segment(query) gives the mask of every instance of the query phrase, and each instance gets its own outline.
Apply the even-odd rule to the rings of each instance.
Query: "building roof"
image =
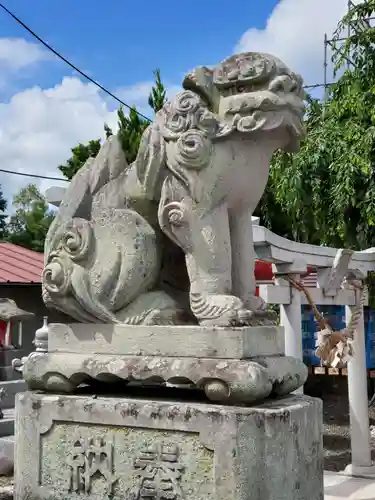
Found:
[[[6,242],[0,242],[0,283],[41,283],[41,278],[44,265],[44,254],[37,252]]]

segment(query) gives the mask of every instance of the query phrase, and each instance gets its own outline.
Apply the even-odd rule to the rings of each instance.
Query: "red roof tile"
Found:
[[[20,247],[20,246],[5,242],[0,242],[0,283],[40,283],[44,262],[44,254]]]

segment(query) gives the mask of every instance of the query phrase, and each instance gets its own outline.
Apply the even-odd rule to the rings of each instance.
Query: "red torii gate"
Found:
[[[272,264],[269,262],[267,262],[256,260],[255,264],[255,268],[254,272],[256,281],[257,283],[266,282],[271,283],[274,279],[274,274],[272,268]],[[314,268],[308,267],[306,273],[300,276],[303,278],[315,272]],[[260,294],[259,293],[259,288],[257,285],[256,291],[256,295]]]

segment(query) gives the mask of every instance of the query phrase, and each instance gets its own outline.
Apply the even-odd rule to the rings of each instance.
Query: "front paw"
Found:
[[[243,302],[237,297],[230,295],[219,295],[193,294],[190,294],[190,304],[193,313],[202,326],[239,326],[250,325],[253,314],[250,310],[245,308]]]
[[[246,301],[246,307],[254,313],[256,314],[260,314],[268,312],[267,308],[267,304],[261,297],[257,296],[254,296],[250,298],[250,299]]]

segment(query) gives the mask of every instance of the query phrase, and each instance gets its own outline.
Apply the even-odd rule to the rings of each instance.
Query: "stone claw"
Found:
[[[229,295],[211,295],[191,294],[191,305],[193,313],[195,314],[202,326],[233,326],[231,327],[250,325],[254,315],[252,311],[244,306],[242,300],[235,296]]]
[[[247,309],[242,309],[237,312],[237,316],[240,323],[244,325],[249,325],[251,322],[252,317],[253,319],[253,312]]]
[[[262,312],[266,313],[267,311],[267,304],[261,297],[257,296],[253,296],[250,300],[248,300],[246,304],[247,308],[257,314],[261,314]]]

